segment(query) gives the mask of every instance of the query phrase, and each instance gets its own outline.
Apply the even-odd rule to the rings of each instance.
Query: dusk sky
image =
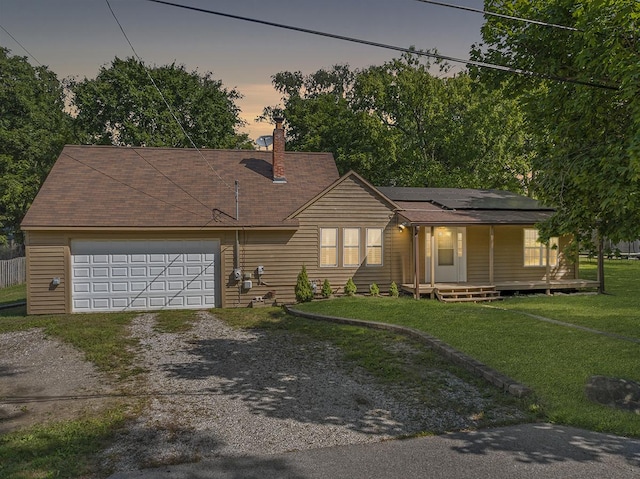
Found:
[[[139,0],[110,0],[110,4],[137,52],[148,65],[183,64],[189,71],[210,72],[228,88],[235,88],[245,97],[238,102],[248,126],[244,129],[253,139],[272,132],[273,125],[253,122],[264,106],[277,104],[280,98],[271,85],[271,76],[281,71],[301,71],[305,74],[336,64],[348,64],[354,69],[382,63],[399,56],[399,52],[256,24]],[[480,41],[481,14],[409,0],[216,0],[172,0],[176,3],[403,47],[414,46],[419,49],[436,49],[443,55],[466,59],[472,44]],[[116,57],[125,58],[133,54],[104,0],[0,0],[0,24],[42,64],[48,66],[59,77],[94,78],[100,66],[108,64]],[[0,44],[15,55],[29,56],[9,35],[0,29]],[[483,0],[450,0],[444,2],[483,9]]]

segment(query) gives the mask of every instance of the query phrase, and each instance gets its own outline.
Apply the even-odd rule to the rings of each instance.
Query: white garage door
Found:
[[[72,300],[74,312],[139,310],[212,308],[216,306],[217,288],[216,273],[220,247],[218,241],[72,241],[71,247],[72,261]]]

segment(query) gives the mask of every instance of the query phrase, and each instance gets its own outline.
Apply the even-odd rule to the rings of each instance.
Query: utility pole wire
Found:
[[[1,29],[12,39],[41,67],[43,66],[18,40],[7,30],[1,25],[0,24],[0,29]]]
[[[442,2],[430,0],[414,0],[419,2],[468,11],[476,13],[480,13],[484,15],[491,16],[533,24],[549,27],[563,29],[571,31],[581,32],[583,31],[573,27],[529,19],[501,14],[484,10]]]
[[[511,67],[483,62],[468,59],[466,60],[411,48],[406,48],[335,34],[288,25],[247,17],[230,14],[191,6],[183,5],[161,0],[146,0],[146,1],[175,7],[224,17],[279,28],[345,41],[412,54],[468,65],[527,76],[560,82],[576,84],[591,87],[612,90],[619,90],[618,86],[592,82],[534,72]]]
[[[192,146],[199,154],[213,172],[228,189],[233,189],[220,175],[205,157],[188,134],[174,113],[174,111],[168,103],[161,91],[145,66],[143,61],[136,51],[124,30],[109,2],[109,0],[105,0],[110,11],[130,47],[138,61],[141,63],[147,76],[159,94],[171,115],[180,128],[185,137],[188,139]]]

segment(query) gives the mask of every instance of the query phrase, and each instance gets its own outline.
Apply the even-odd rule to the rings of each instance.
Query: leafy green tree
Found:
[[[518,192],[526,189],[530,170],[528,144],[523,127],[523,117],[515,101],[503,99],[499,92],[487,90],[464,74],[449,78],[437,78],[430,73],[428,63],[421,63],[415,55],[406,55],[399,59],[363,70],[351,71],[347,66],[336,66],[304,76],[299,72],[281,72],[273,77],[274,86],[282,94],[283,108],[270,107],[265,109],[263,119],[282,113],[287,122],[288,147],[293,150],[330,151],[335,157],[340,173],[353,169],[376,185],[507,188]]]
[[[521,101],[535,140],[537,155],[533,164],[536,192],[541,199],[558,208],[557,213],[543,225],[543,237],[563,233],[573,233],[577,242],[590,243],[595,230],[602,260],[602,239],[606,237],[615,242],[640,237],[640,68],[640,3],[636,0],[603,0],[588,2],[577,2],[570,0],[523,0],[516,2],[486,0],[485,6],[487,10],[573,27],[574,31],[532,25],[502,18],[490,17],[482,29],[484,44],[475,49],[475,56],[483,60],[571,81],[561,81],[534,77],[480,72],[485,81],[503,86]],[[604,292],[604,269],[599,261],[600,290]]]
[[[79,82],[71,82],[70,87],[74,94],[73,104],[77,111],[75,123],[77,137],[83,143],[143,146],[193,147],[183,132],[182,127],[198,148],[251,148],[251,144],[246,134],[237,134],[236,129],[244,124],[239,115],[240,110],[235,102],[242,97],[238,91],[225,89],[220,81],[213,79],[211,73],[188,72],[183,66],[174,64],[156,67],[148,67],[134,58],[120,59],[116,57],[109,66],[103,66],[95,79],[85,79]],[[157,91],[154,83],[162,93],[162,97]],[[166,107],[163,97],[171,108]],[[175,121],[173,114],[179,121]]]
[[[358,172],[371,181],[381,185],[387,183],[389,162],[393,156],[392,144],[384,140],[385,128],[377,119],[364,112],[355,110],[352,105],[353,84],[358,71],[351,71],[347,65],[337,65],[329,69],[322,69],[304,77],[301,72],[280,72],[272,77],[274,88],[282,95],[283,107],[266,107],[260,119],[270,121],[275,117],[281,115],[286,119],[287,129],[287,149],[295,151],[327,151],[333,153],[339,172],[343,174],[352,169]],[[382,157],[387,163],[386,167],[380,164]]]
[[[313,300],[314,295],[305,266],[303,265],[301,270],[297,277],[297,281],[294,289],[297,302],[301,303],[306,302]]]
[[[62,148],[69,137],[69,117],[64,111],[64,91],[55,74],[45,66],[32,67],[26,57],[12,56],[8,49],[0,47],[0,243],[5,242],[8,234],[18,234],[19,224]],[[20,235],[15,236],[20,241]]]
[[[435,77],[430,71],[432,65],[419,59],[416,55],[406,54],[399,58],[361,72],[356,81],[354,98],[360,110],[369,111],[392,133],[397,159],[393,167],[395,175],[391,182],[399,185],[414,186],[495,188],[526,191],[531,156],[527,150],[527,139],[523,126],[523,117],[516,102],[504,99],[499,91],[489,91],[464,73],[453,76]]]

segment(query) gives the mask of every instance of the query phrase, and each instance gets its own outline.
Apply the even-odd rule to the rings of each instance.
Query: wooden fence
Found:
[[[0,261],[0,288],[2,288],[18,284],[22,284],[26,282],[26,257],[20,257],[9,260]]]

